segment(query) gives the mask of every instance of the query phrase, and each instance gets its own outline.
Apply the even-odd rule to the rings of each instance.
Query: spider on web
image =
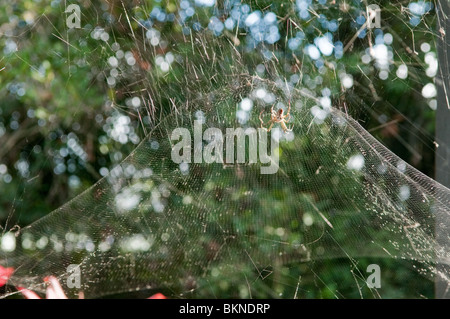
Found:
[[[280,123],[280,125],[284,132],[291,132],[293,128],[293,124],[292,127],[288,128],[286,124],[290,121],[291,117],[290,113],[291,105],[291,101],[289,101],[287,113],[284,116],[284,112],[282,108],[281,108],[277,111],[273,110],[273,106],[272,104],[271,111],[271,118],[268,122],[269,127],[268,128],[264,127],[264,122],[262,118],[261,117],[264,110],[260,112],[259,119],[261,123],[261,128],[265,128],[268,133],[270,131],[275,123]]]

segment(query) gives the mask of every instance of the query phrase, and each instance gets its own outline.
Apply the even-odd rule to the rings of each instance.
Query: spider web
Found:
[[[9,284],[44,293],[43,277],[55,275],[64,283],[70,275],[66,267],[75,264],[81,268],[81,288],[64,288],[71,298],[82,292],[90,298],[135,291],[159,291],[172,298],[236,297],[253,298],[363,297],[374,298],[400,296],[431,297],[435,279],[448,285],[448,246],[436,239],[436,233],[449,234],[450,191],[396,155],[371,134],[382,128],[394,129],[401,114],[407,131],[431,151],[434,138],[383,91],[407,89],[422,95],[419,105],[436,108],[434,77],[438,73],[434,39],[439,37],[439,24],[434,10],[440,3],[423,2],[393,3],[378,2],[386,26],[369,30],[364,19],[366,4],[300,1],[270,6],[229,1],[222,4],[185,1],[171,5],[142,2],[132,7],[122,2],[104,2],[101,6],[81,5],[82,20],[95,21],[96,25],[84,24],[80,30],[51,23],[46,12],[23,34],[17,34],[14,40],[29,45],[33,43],[33,30],[42,25],[65,32],[53,34],[66,48],[58,53],[81,68],[87,66],[94,70],[88,93],[92,86],[104,87],[110,121],[103,125],[109,139],[134,148],[126,158],[114,157],[118,164],[100,172],[104,177],[64,205],[26,227],[18,228],[6,224],[1,243],[16,242],[12,250],[4,244],[0,264],[16,269]],[[280,143],[274,152],[278,167],[276,174],[260,174],[264,163],[237,163],[173,162],[171,132],[184,127],[194,136],[194,121],[203,122],[203,129],[260,128],[260,111],[269,119],[270,108],[287,110],[290,103],[292,132],[285,133],[277,122],[269,133],[271,143]],[[44,74],[36,66],[54,53],[38,57],[39,63],[20,54],[20,50],[7,58],[9,68],[24,64]],[[381,289],[367,286],[367,265],[378,264],[381,270]],[[400,133],[395,137],[413,160],[423,156]],[[73,153],[83,160],[85,154],[72,143]],[[12,287],[4,296],[17,294]],[[63,13],[64,4],[54,6]]]

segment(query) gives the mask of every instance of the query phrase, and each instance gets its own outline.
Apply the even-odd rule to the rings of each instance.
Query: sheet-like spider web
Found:
[[[387,296],[429,297],[435,281],[450,282],[448,270],[449,248],[436,240],[436,233],[449,234],[450,190],[423,174],[385,147],[352,117],[379,118],[373,105],[396,109],[378,93],[390,85],[383,82],[395,69],[397,79],[414,78],[407,86],[425,87],[421,81],[426,77],[433,78],[433,56],[424,57],[430,49],[425,46],[420,55],[402,41],[390,26],[400,21],[411,35],[429,35],[430,42],[439,35],[433,5],[427,2],[401,3],[378,3],[387,25],[377,34],[358,17],[364,17],[366,4],[299,1],[259,9],[236,2],[209,5],[208,1],[178,2],[172,23],[184,29],[178,34],[164,40],[163,23],[169,21],[170,11],[162,5],[143,3],[130,8],[124,2],[109,2],[104,11],[117,19],[112,24],[84,25],[82,29],[66,30],[57,36],[66,39],[68,52],[81,50],[88,65],[102,68],[98,78],[117,94],[108,100],[108,106],[137,115],[145,135],[133,151],[94,185],[59,208],[26,227],[19,229],[6,225],[2,242],[16,242],[15,249],[4,249],[0,256],[0,265],[14,267],[15,272],[8,284],[41,292],[45,291],[44,277],[55,274],[64,284],[70,275],[68,265],[80,265],[81,288],[65,288],[67,295],[74,298],[81,290],[87,298],[140,290],[161,292],[172,298],[202,297],[287,298],[327,297],[333,298],[352,297],[377,298]],[[274,152],[278,166],[275,174],[261,174],[261,167],[268,163],[249,163],[249,149],[244,163],[177,163],[173,162],[171,134],[177,128],[186,128],[194,138],[194,120],[203,122],[203,129],[260,128],[260,111],[266,120],[270,118],[270,108],[287,110],[290,103],[292,132],[285,133],[277,122],[269,133],[272,142],[280,145]],[[367,286],[369,264],[379,265],[381,273],[381,288]],[[191,17],[206,15],[209,22],[204,30],[189,18],[189,7],[197,10]],[[359,45],[358,62],[339,63],[340,59]],[[93,20],[98,11],[91,6],[81,8],[82,17]],[[429,86],[421,92],[432,108],[436,102]],[[357,85],[370,97],[366,101],[350,90]],[[338,11],[340,20],[321,17],[326,10]],[[138,137],[122,132],[113,138],[138,141]],[[98,41],[99,48],[89,51],[83,41]],[[347,20],[350,36],[339,33]],[[8,61],[23,61],[18,51]],[[49,23],[43,14],[36,25]],[[128,97],[122,106],[117,92]],[[113,113],[119,123],[126,117]],[[5,296],[17,293],[12,288]],[[121,50],[131,43],[132,49]],[[360,72],[358,78],[350,72]]]

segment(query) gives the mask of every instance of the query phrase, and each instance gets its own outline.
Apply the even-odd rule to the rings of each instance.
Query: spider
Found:
[[[288,123],[291,117],[290,114],[291,105],[289,100],[289,104],[288,109],[286,115],[283,114],[283,109],[280,108],[278,111],[274,111],[272,105],[271,110],[271,118],[267,124],[268,125],[270,125],[268,129],[264,127],[264,123],[261,117],[261,116],[264,111],[264,110],[260,113],[259,117],[261,124],[261,128],[265,128],[268,133],[270,131],[275,123],[280,123],[280,125],[284,132],[291,132],[293,128],[293,124],[291,128],[287,127],[286,123]]]

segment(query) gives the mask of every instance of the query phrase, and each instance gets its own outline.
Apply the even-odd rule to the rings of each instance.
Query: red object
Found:
[[[167,299],[167,297],[160,293],[157,293],[148,298],[146,299]]]
[[[22,287],[17,287],[18,291],[21,292],[23,296],[27,299],[41,299],[37,294],[30,290],[26,289]]]
[[[7,282],[11,276],[13,274],[14,270],[12,267],[6,268],[0,265],[0,287],[4,286]]]

